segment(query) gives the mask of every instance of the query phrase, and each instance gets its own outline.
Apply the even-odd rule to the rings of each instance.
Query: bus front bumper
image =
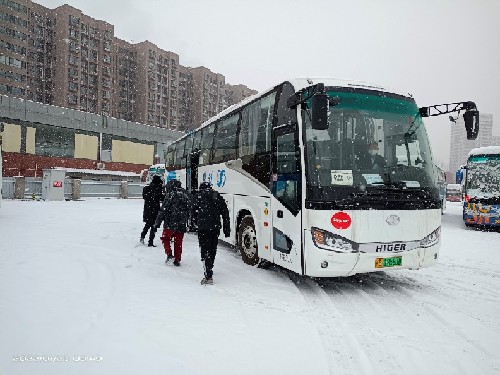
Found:
[[[359,273],[363,273],[401,269],[417,269],[431,266],[437,263],[439,254],[440,242],[432,246],[425,248],[419,247],[409,251],[398,252],[364,253],[357,252],[347,253],[339,253],[318,248],[313,242],[310,236],[305,236],[305,241],[304,246],[306,246],[305,275],[315,277],[330,277],[351,276]],[[393,258],[390,260],[384,260],[387,258]]]

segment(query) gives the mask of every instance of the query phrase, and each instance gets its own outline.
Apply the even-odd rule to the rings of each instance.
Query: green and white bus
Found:
[[[412,97],[407,93],[368,84],[330,79],[294,79],[279,84],[223,111],[169,146],[165,155],[168,177],[179,179],[188,191],[194,191],[202,181],[208,181],[222,194],[228,204],[231,220],[231,237],[221,239],[237,247],[245,263],[255,265],[262,259],[300,274],[318,277],[344,276],[387,269],[417,269],[435,264],[439,256],[442,202],[437,184],[437,172],[422,117],[429,116],[431,107],[419,108]],[[468,113],[476,107],[471,101],[465,107]],[[468,115],[468,125],[472,118]]]

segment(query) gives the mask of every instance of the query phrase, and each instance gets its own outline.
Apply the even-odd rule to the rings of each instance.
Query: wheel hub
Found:
[[[255,232],[252,227],[248,227],[244,229],[242,237],[242,246],[243,250],[247,256],[252,257],[254,257],[256,253],[256,239]]]

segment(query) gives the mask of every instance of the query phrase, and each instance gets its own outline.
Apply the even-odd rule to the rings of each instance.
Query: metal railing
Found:
[[[103,181],[81,180],[80,193],[80,198],[91,197],[109,197],[120,198],[122,193],[122,182],[118,181]],[[40,199],[42,196],[42,178],[25,177],[25,188],[24,199]],[[15,199],[15,177],[4,177],[2,180],[2,199]],[[138,198],[142,197],[142,190],[146,183],[126,182],[127,186],[127,198]],[[64,195],[65,199],[73,199],[73,179],[64,179]]]

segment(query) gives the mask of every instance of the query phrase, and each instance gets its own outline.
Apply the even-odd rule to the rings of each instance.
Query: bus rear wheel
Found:
[[[255,228],[254,222],[252,217],[248,215],[243,218],[239,226],[238,233],[238,247],[243,261],[247,264],[251,265],[255,265],[259,262],[258,251],[258,247]]]

